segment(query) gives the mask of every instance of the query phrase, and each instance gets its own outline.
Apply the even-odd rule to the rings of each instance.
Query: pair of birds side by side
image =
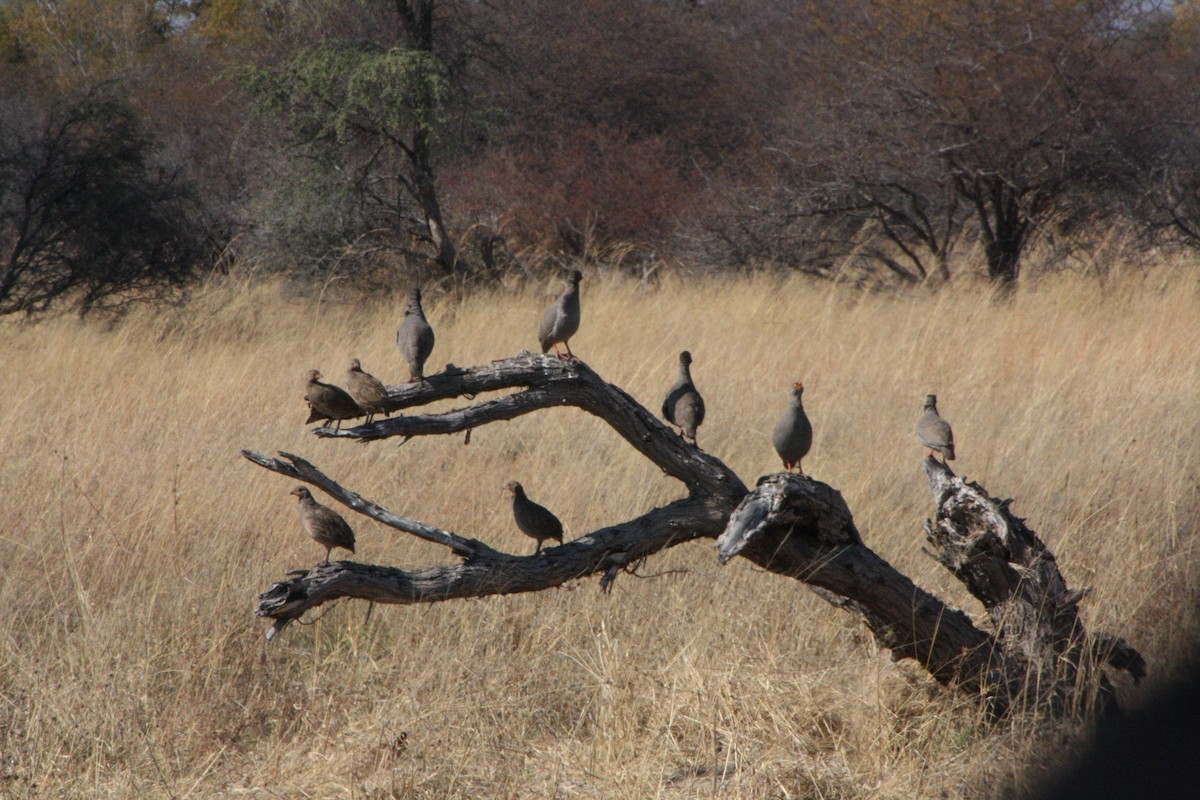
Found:
[[[324,420],[322,427],[328,427],[332,422],[338,430],[341,421],[365,416],[365,422],[370,423],[375,414],[388,415],[386,391],[381,382],[372,375],[362,370],[359,359],[353,358],[347,373],[345,389],[336,385],[322,382],[320,370],[309,370],[305,384],[305,399],[310,409],[310,413],[305,425]]]
[[[802,397],[804,389],[802,382],[797,381],[793,386],[787,408],[777,422],[772,433],[772,442],[785,467],[790,472],[795,466],[804,477],[801,461],[811,448],[813,435],[812,425],[803,408]],[[936,395],[931,394],[926,397],[922,413],[916,423],[916,435],[923,446],[930,448],[929,458],[936,452],[942,455],[942,463],[955,458],[955,446],[951,426],[939,415],[936,404]]]
[[[538,339],[543,355],[553,347],[558,358],[565,358],[557,346],[562,343],[566,350],[566,357],[575,358],[569,347],[569,340],[579,330],[581,319],[580,285],[583,274],[578,270],[572,270],[567,277],[562,291],[556,300],[544,311],[538,330]],[[421,289],[411,289],[403,323],[397,333],[397,345],[410,367],[410,382],[424,379],[424,366],[432,351],[435,341],[434,331],[426,319],[421,302]]]

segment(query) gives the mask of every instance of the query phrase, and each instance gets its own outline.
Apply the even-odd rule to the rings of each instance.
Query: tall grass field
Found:
[[[534,550],[514,525],[505,482],[516,480],[563,521],[568,539],[676,499],[686,492],[599,421],[576,409],[544,411],[462,435],[360,444],[315,438],[304,425],[303,376],[314,367],[339,384],[352,357],[387,384],[408,376],[394,342],[407,288],[350,303],[293,298],[280,285],[226,285],[206,289],[182,308],[135,311],[118,322],[69,316],[0,325],[0,798],[881,798],[1014,796],[1046,775],[1084,740],[1086,726],[1023,718],[988,724],[969,698],[936,683],[912,662],[893,662],[856,620],[791,580],[765,573],[739,558],[719,568],[711,540],[671,548],[601,594],[595,578],[541,593],[404,607],[339,600],[267,643],[254,612],[258,593],[325,554],[301,529],[289,480],[244,461],[240,449],[300,454],[345,486],[391,509],[516,553]],[[913,579],[985,623],[983,610],[923,549],[922,521],[934,512],[912,427],[929,392],[957,435],[957,471],[1013,505],[1054,552],[1071,587],[1092,587],[1081,611],[1089,629],[1121,634],[1150,660],[1150,678],[1141,688],[1117,677],[1122,704],[1132,708],[1186,668],[1200,590],[1200,265],[1186,264],[1097,275],[1055,274],[1025,285],[1008,301],[966,282],[936,291],[874,292],[777,274],[642,283],[585,271],[582,326],[570,347],[595,370],[656,412],[686,348],[709,412],[698,441],[750,484],[780,467],[769,437],[793,381],[802,380],[816,439],[804,471],[842,491],[866,543]],[[558,282],[449,295],[427,288],[424,305],[438,339],[428,370],[479,364],[535,348],[539,315]],[[360,517],[318,492],[355,526],[358,561],[412,568],[452,562],[443,549]]]

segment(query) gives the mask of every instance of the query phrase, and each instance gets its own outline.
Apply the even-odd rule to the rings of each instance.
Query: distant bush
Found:
[[[77,97],[48,104],[36,92],[6,93],[0,99],[0,314],[41,312],[58,302],[73,304],[83,312],[149,298],[164,298],[181,289],[191,276],[203,253],[203,233],[189,221],[190,191],[175,174],[154,163],[154,143],[127,105],[108,83]]]

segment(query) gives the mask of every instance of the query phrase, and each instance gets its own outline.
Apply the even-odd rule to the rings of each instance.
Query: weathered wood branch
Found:
[[[700,537],[714,537],[724,525],[724,517],[703,501],[687,498],[653,510],[633,520],[600,529],[531,557],[500,552],[474,539],[462,537],[394,513],[347,490],[302,459],[289,454],[281,454],[286,461],[267,457],[252,451],[242,451],[245,458],[275,472],[316,485],[347,506],[386,525],[445,546],[464,560],[461,564],[408,571],[397,568],[341,561],[289,573],[289,580],[272,585],[259,599],[258,615],[274,619],[268,640],[308,610],[343,596],[391,604],[407,604],[536,591],[557,587],[571,580],[603,572],[602,586],[609,587],[621,570],[669,546]]]
[[[914,658],[943,684],[958,686],[972,694],[987,697],[994,713],[1006,711],[1005,692],[995,689],[1008,683],[1010,678],[990,665],[995,639],[974,626],[963,612],[951,608],[918,586],[863,544],[850,512],[839,492],[825,484],[790,474],[777,474],[764,477],[731,514],[728,525],[716,543],[721,564],[736,556],[747,558],[765,569],[805,582],[827,601],[860,615],[880,644],[891,651],[894,659]]]
[[[242,455],[249,460],[270,470],[298,480],[304,481],[320,488],[348,507],[385,525],[411,534],[428,541],[446,546],[458,556],[470,557],[499,553],[487,545],[474,539],[468,539],[410,518],[395,514],[380,506],[341,486],[304,459],[289,453],[280,452],[281,458],[271,458],[250,450],[243,450]]]
[[[747,491],[741,479],[720,460],[690,445],[619,387],[606,382],[581,360],[527,353],[466,369],[448,365],[446,371],[420,382],[387,387],[389,413],[461,396],[472,398],[486,392],[522,389],[516,393],[448,412],[398,416],[338,431],[320,428],[314,431],[319,437],[344,438],[363,441],[461,432],[497,421],[509,420],[540,409],[574,406],[603,420],[645,457],[669,475],[685,483],[693,495],[699,493],[732,507]]]
[[[1146,663],[1139,653],[1119,637],[1087,634],[1077,606],[1089,590],[1069,590],[1055,558],[1036,533],[1010,511],[1010,501],[993,498],[977,484],[960,479],[946,465],[928,457],[923,465],[937,509],[935,520],[925,522],[926,537],[938,562],[950,570],[985,607],[1007,658],[1023,662],[1025,678],[1021,701],[1032,707],[1047,708],[1059,715],[1074,706],[1097,704],[1102,711],[1113,702],[1113,686],[1097,666],[1102,663],[1127,671],[1137,681],[1145,675]]]
[[[574,406],[602,419],[646,458],[686,486],[687,496],[625,522],[599,529],[534,556],[506,554],[479,541],[396,514],[343,487],[302,458],[283,452],[278,459],[243,450],[244,457],[274,472],[315,485],[350,508],[391,527],[447,547],[463,563],[412,570],[342,561],[295,572],[260,595],[258,614],[275,620],[268,638],[310,609],[340,597],[402,604],[545,590],[588,575],[602,574],[601,587],[608,590],[621,571],[666,548],[699,538],[716,538],[721,563],[740,556],[770,571],[802,581],[826,600],[858,615],[895,658],[914,658],[938,680],[974,695],[997,716],[1015,708],[1048,708],[1056,714],[1112,699],[1111,686],[1097,665],[1104,663],[1142,677],[1146,662],[1119,637],[1085,634],[1076,606],[1085,593],[1069,591],[1048,549],[1006,506],[931,459],[924,465],[938,508],[936,521],[925,528],[939,559],[988,609],[993,631],[981,630],[970,618],[914,584],[863,543],[841,494],[824,483],[789,474],[768,475],[751,492],[723,462],[686,442],[620,388],[604,381],[582,361],[526,354],[471,368],[452,367],[421,382],[388,388],[390,411],[397,412],[450,398],[467,396],[473,403],[441,413],[406,414],[339,431],[317,429],[317,436],[365,441],[456,433],[552,407]],[[510,394],[474,401],[480,393],[506,391]]]

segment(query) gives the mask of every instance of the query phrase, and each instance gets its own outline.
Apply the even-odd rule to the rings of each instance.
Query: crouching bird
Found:
[[[365,413],[345,390],[333,384],[323,383],[320,379],[324,376],[317,370],[310,370],[307,374],[305,399],[310,409],[310,414],[305,424],[326,420],[321,427],[328,428],[331,422],[336,422],[335,429],[340,430],[340,421],[361,417]]]

